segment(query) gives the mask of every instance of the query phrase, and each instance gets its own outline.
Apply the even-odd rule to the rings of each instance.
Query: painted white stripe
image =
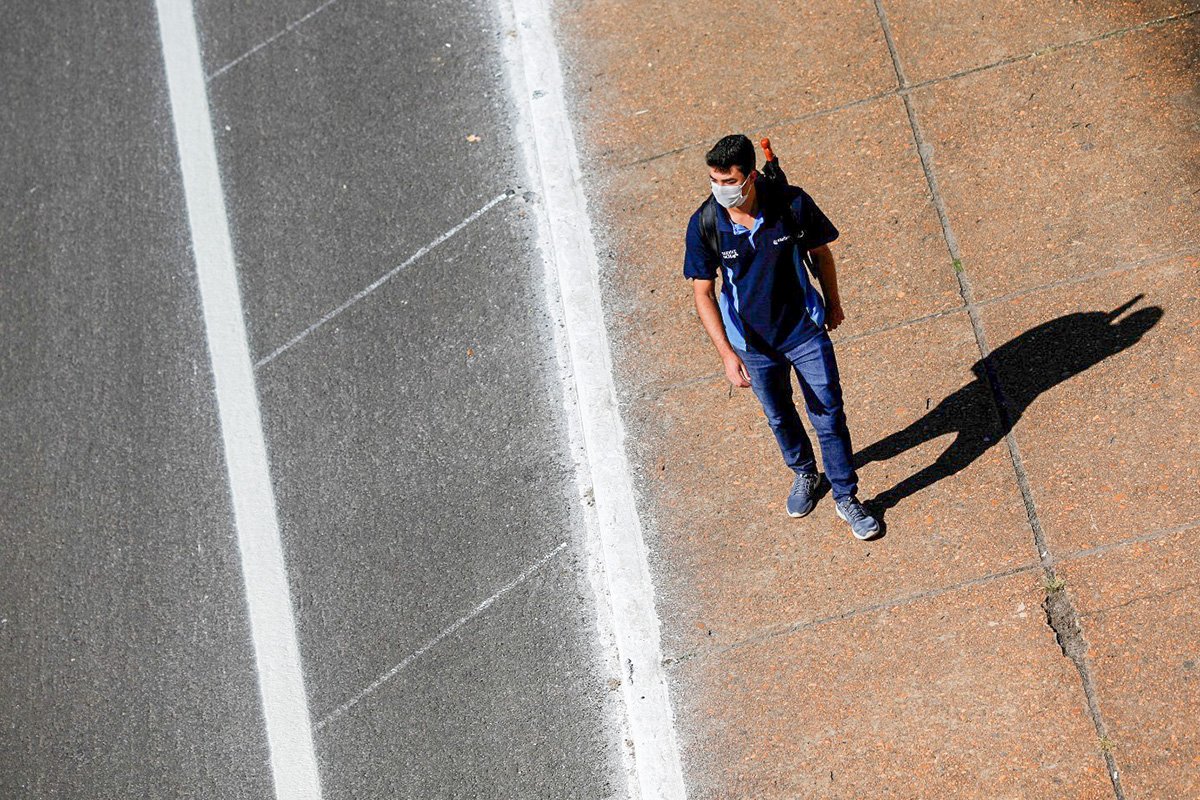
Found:
[[[324,3],[288,25],[271,36],[221,67],[208,76],[207,81],[211,81],[217,77],[295,28],[322,11],[338,0],[327,0]]]
[[[303,331],[275,350],[255,364],[256,369],[267,364],[333,318],[372,292],[396,274],[407,267],[456,234],[504,199],[515,196],[514,191],[507,191],[493,198],[466,218],[414,253],[402,263],[393,268],[336,308],[326,314]]]
[[[607,607],[601,618],[609,620],[623,672],[621,681],[634,760],[630,774],[630,795],[646,800],[684,800],[685,793],[664,667],[652,584],[625,451],[598,284],[598,264],[583,192],[581,174],[566,104],[548,0],[497,0],[504,27],[517,35],[502,37],[513,94],[523,118],[518,130],[531,180],[543,202],[535,205],[548,283],[557,284],[570,361],[562,367],[571,373],[575,391],[567,397],[567,415],[577,414],[587,461],[581,465],[594,490],[595,516],[584,514],[602,561]]]
[[[191,0],[156,0],[163,52],[221,426],[276,795],[279,800],[320,800],[321,794],[299,652],[254,377],[249,350],[213,136]]]
[[[315,725],[318,730],[342,716],[354,706],[374,692],[386,682],[393,678],[414,661],[492,605],[501,597],[525,581],[567,546],[567,542],[562,542],[502,588],[428,641],[421,647],[404,658],[397,664],[351,698],[330,712]]]

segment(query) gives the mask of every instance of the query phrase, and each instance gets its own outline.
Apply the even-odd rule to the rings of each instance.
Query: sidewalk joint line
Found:
[[[325,0],[327,1],[291,23],[216,70],[206,77],[206,82],[210,82],[241,62],[316,15],[338,0]]]
[[[1055,564],[1081,559],[1096,555],[1100,555],[1134,545],[1149,542],[1168,537],[1173,534],[1192,531],[1200,529],[1200,518],[1183,524],[1154,530],[1135,536],[1077,551],[1054,558]]]
[[[568,542],[563,541],[498,591],[430,639],[418,649],[406,656],[398,663],[348,700],[328,713],[314,725],[314,730],[319,730],[344,715],[352,708],[398,674],[418,658],[445,639],[453,634],[496,602],[499,598],[524,582],[567,546]]]
[[[1128,607],[1137,603],[1169,597],[1200,586],[1200,581],[1195,580],[1166,590],[1157,590],[1153,592],[1135,596],[1123,602],[1080,613],[1080,619],[1104,615]]]
[[[1200,248],[1183,248],[1177,250],[1061,279],[996,296],[975,301],[975,307],[988,306],[1054,290],[1063,287],[1159,265],[1173,259],[1200,255]],[[967,312],[967,307],[960,305],[927,314],[901,320],[880,327],[841,337],[830,335],[835,346],[871,337],[942,318]],[[642,399],[656,399],[682,388],[714,380],[724,375],[723,370],[674,381],[658,387],[651,387],[635,392],[632,396]]]
[[[392,277],[462,230],[504,199],[516,196],[516,190],[509,189],[493,198],[466,218],[419,249],[403,262],[385,273],[365,288],[323,316],[317,321],[260,360],[255,365],[256,370],[270,363],[279,356],[351,306],[364,298]]]
[[[1001,420],[1015,475],[1047,586],[1054,585],[1058,581],[1016,437],[1011,405],[1000,382],[967,270],[963,265],[961,253],[932,163],[932,149],[926,141],[916,110],[908,82],[882,0],[873,0],[892,62],[917,151],[943,232],[945,241],[980,353],[983,376],[989,388],[994,408]],[[1087,707],[1098,737],[1102,741],[1108,739],[1108,729],[1102,714],[1087,652],[1087,645],[1074,601],[1067,592],[1047,591],[1043,606],[1049,627],[1053,630],[1063,655],[1073,663],[1079,674]],[[1103,757],[1117,800],[1125,800],[1118,766],[1111,750],[1105,748]]]
[[[793,125],[813,119],[831,115],[898,94],[894,89],[850,101],[834,107],[812,111],[801,115],[767,122],[744,131],[748,136],[782,126]],[[626,168],[646,164],[693,148],[711,146],[705,143],[712,140],[698,140],[678,146],[669,150],[660,152],[618,165],[618,168]]]
[[[859,340],[938,319],[963,313],[967,310],[962,305],[902,320],[862,332],[836,338],[831,337],[834,344],[838,345]]]
[[[972,588],[1016,575],[1041,570],[1041,562],[1032,562],[1027,564],[948,585],[897,597],[838,613],[812,619],[770,626],[737,641],[665,659],[664,664],[670,667],[695,659],[729,652],[749,645],[758,644],[780,637],[813,629],[826,624],[848,620],[861,616],[910,604],[926,599],[934,598],[956,591]]]
[[[1077,48],[1103,40],[1154,27],[1160,27],[1169,23],[1200,14],[1200,10],[1194,10],[1152,20],[1136,25],[1104,32],[1091,37],[1051,44],[1035,51],[1006,57],[991,63],[969,68],[935,78],[930,79],[908,86],[904,91],[910,92],[940,83],[954,80],[983,71],[987,71],[1020,62],[1056,53],[1066,49]]]
[[[965,308],[958,306],[928,314],[895,322],[881,327],[842,337],[830,337],[835,346],[936,319],[965,312]],[[723,370],[678,380],[657,388],[652,387],[635,392],[633,396],[643,399],[656,399],[678,389],[713,380],[724,376]]]
[[[996,61],[861,98],[833,107],[814,111],[795,117],[783,118],[763,123],[745,131],[748,136],[780,127],[794,125],[816,118],[832,115],[862,105],[894,96],[902,96],[940,83],[953,81],[983,71],[988,71],[1015,63],[1055,53],[1061,50],[1079,47],[1109,38],[1164,25],[1200,14],[1199,9],[1148,21],[1137,25],[1105,32],[1092,37],[1048,45],[1036,51],[1006,57]],[[705,146],[711,139],[691,142],[619,165],[615,168],[626,168],[643,165],[693,148]]]
[[[1100,278],[1137,270],[1146,267],[1155,266],[1175,258],[1184,258],[1194,255],[1200,255],[1200,248],[1183,248],[1172,252],[1156,255],[1130,262],[1117,264],[1113,266],[1071,276],[1061,279],[977,301],[976,306],[985,306],[1012,300],[1074,284],[1084,283]]]

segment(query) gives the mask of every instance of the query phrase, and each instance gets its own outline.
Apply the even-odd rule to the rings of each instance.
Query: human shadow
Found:
[[[934,462],[877,495],[865,504],[880,516],[906,498],[967,467],[1013,428],[1024,411],[1041,393],[1138,342],[1163,316],[1163,309],[1153,305],[1117,319],[1144,296],[1140,294],[1110,312],[1094,311],[1067,314],[1038,325],[1000,346],[970,367],[976,378],[939,402],[937,406],[918,420],[855,453],[856,468],[877,461],[886,461],[926,442],[950,433],[956,434],[954,441]]]

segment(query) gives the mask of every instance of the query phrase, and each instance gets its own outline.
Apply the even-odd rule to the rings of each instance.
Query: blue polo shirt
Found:
[[[683,274],[688,278],[712,280],[721,272],[721,290],[718,300],[727,337],[736,349],[767,353],[788,351],[823,330],[824,310],[822,299],[801,259],[806,251],[834,241],[840,234],[808,194],[800,187],[788,186],[772,194],[761,178],[756,185],[759,197],[759,216],[750,230],[731,221],[728,211],[718,205],[717,228],[721,242],[721,254],[711,253],[701,235],[699,208],[688,222]],[[784,216],[789,206],[797,224],[790,225]]]

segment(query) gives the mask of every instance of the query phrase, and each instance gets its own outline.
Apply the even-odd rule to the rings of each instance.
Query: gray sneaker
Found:
[[[786,506],[789,516],[796,518],[805,516],[812,511],[815,506],[818,490],[823,486],[824,476],[819,473],[814,472],[810,473],[797,473],[795,480],[786,501]]]
[[[860,540],[867,540],[879,533],[880,527],[878,523],[855,497],[848,497],[836,502],[836,512],[838,516],[850,524],[854,536]]]

